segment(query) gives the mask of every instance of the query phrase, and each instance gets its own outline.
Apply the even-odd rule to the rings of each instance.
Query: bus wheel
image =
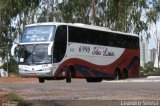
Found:
[[[116,70],[114,76],[114,80],[120,80],[121,75],[120,74],[120,70]]]
[[[45,81],[45,79],[43,78],[39,78],[39,83],[44,83]]]
[[[100,82],[104,79],[100,78],[86,78],[86,81],[89,82]]]
[[[126,79],[128,78],[128,72],[125,68],[123,71],[123,78]]]
[[[66,77],[66,81],[67,83],[71,83],[71,75],[72,77],[71,72],[70,68],[68,68]]]

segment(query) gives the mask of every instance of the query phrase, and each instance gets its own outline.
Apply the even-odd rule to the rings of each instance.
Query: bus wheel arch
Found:
[[[66,74],[66,81],[67,83],[71,83],[71,78],[75,78],[76,77],[76,73],[75,68],[73,65],[71,65],[67,67]]]
[[[116,68],[114,72],[113,79],[116,80],[120,80],[121,76],[121,72],[120,68]]]
[[[123,72],[123,78],[126,79],[128,78],[128,70],[125,68],[124,67],[122,74]]]

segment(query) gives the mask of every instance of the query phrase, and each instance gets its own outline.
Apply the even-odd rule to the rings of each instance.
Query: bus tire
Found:
[[[43,78],[39,78],[39,83],[44,83],[45,81],[45,79]]]
[[[70,68],[67,69],[66,81],[67,83],[71,83],[71,77],[72,77]]]
[[[128,78],[128,72],[125,68],[123,71],[123,78],[126,79]]]
[[[100,78],[86,78],[86,81],[89,82],[100,82],[104,79]]]
[[[117,68],[114,74],[114,80],[120,80],[121,76],[119,68],[118,70]]]

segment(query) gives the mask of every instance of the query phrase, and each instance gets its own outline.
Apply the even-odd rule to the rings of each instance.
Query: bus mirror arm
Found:
[[[19,45],[17,44],[13,44],[13,45],[11,49],[11,56],[15,56],[15,48]]]

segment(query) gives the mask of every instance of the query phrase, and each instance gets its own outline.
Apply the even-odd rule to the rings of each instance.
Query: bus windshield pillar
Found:
[[[49,44],[48,49],[48,55],[52,55],[52,50],[53,42]]]

